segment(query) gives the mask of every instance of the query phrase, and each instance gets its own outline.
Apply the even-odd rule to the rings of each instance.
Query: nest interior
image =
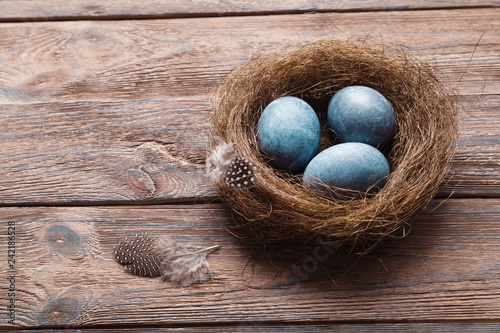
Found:
[[[438,69],[408,56],[404,49],[389,50],[385,47],[372,47],[344,41],[328,40],[313,43],[289,52],[251,59],[233,71],[212,94],[211,117],[211,137],[207,148],[209,153],[217,145],[216,136],[233,143],[235,153],[255,162],[259,170],[253,190],[236,189],[223,183],[216,186],[221,199],[241,217],[239,224],[260,242],[294,241],[309,242],[317,240],[347,244],[355,244],[367,249],[386,237],[403,235],[414,215],[425,208],[438,191],[449,170],[457,136],[458,110],[456,92],[442,84],[437,77]],[[299,175],[291,175],[272,168],[258,149],[256,134],[257,123],[264,108],[274,99],[284,96],[294,96],[304,99],[316,110],[323,129],[320,151],[335,143],[329,134],[326,119],[327,104],[335,92],[349,85],[364,85],[375,89],[384,95],[392,105],[396,116],[396,127],[393,140],[385,154],[391,167],[391,173],[385,186],[375,195],[368,195],[349,200],[335,200],[308,189],[301,184]]]

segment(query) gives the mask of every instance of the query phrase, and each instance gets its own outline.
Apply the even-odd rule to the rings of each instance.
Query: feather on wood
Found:
[[[197,282],[205,281],[208,277],[212,277],[207,260],[207,257],[210,252],[222,246],[218,245],[212,246],[205,248],[188,243],[184,244],[173,241],[170,237],[165,235],[157,237],[146,233],[130,238],[127,237],[115,247],[115,260],[120,264],[125,266],[126,270],[132,274],[140,276],[161,276],[164,281],[170,281],[176,285],[185,287]]]

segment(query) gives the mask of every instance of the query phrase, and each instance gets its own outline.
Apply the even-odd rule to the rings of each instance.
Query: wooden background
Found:
[[[19,1],[1,0],[0,9],[0,329],[56,329],[69,328],[128,331],[143,329],[216,332],[319,331],[338,329],[347,332],[372,331],[500,331],[500,2],[476,0],[352,1],[158,1],[105,1],[83,0]],[[440,68],[442,81],[458,90],[464,107],[451,179],[425,213],[416,220],[407,238],[386,242],[367,256],[333,254],[316,266],[310,257],[298,257],[258,246],[249,239],[235,237],[231,232],[233,221],[230,211],[220,203],[204,173],[205,147],[208,136],[209,92],[233,69],[252,54],[267,54],[295,48],[325,38],[408,46],[411,54]],[[147,230],[170,235],[179,241],[202,245],[223,244],[222,248],[208,257],[214,280],[178,289],[166,281],[129,275],[113,260],[112,247],[124,236]],[[8,224],[15,224],[15,321],[9,324],[9,305]]]

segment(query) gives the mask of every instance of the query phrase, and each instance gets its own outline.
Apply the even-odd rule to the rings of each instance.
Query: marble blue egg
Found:
[[[380,151],[372,146],[363,143],[349,142],[332,146],[316,155],[307,166],[304,172],[303,179],[304,185],[314,189],[319,189],[331,194],[332,192],[330,187],[334,187],[348,190],[349,191],[334,189],[339,193],[343,195],[353,196],[360,192],[364,193],[368,191],[372,192],[385,185],[387,177],[390,173],[388,161]]]
[[[289,96],[285,96],[272,101],[263,111],[258,122],[257,137],[260,150],[271,159],[270,163],[273,167],[293,173],[297,173],[303,171],[307,165],[317,152],[319,146],[321,131],[319,120],[313,108],[306,102],[300,98]]]
[[[371,145],[380,149],[390,141],[393,135],[395,126],[395,116],[393,108],[387,99],[379,92],[371,88],[364,86],[350,86],[340,90],[334,94],[329,103],[327,116],[329,126],[336,134],[339,142],[361,142]]]

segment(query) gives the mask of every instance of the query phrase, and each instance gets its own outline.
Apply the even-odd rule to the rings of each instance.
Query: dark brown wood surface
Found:
[[[213,331],[428,331],[496,331],[500,320],[500,40],[500,3],[493,1],[458,1],[345,1],[287,2],[239,1],[141,1],[99,2],[89,1],[0,1],[0,66],[0,252],[0,329],[51,329],[74,328],[104,331],[158,329]],[[386,241],[367,256],[337,252],[320,259],[315,251],[299,255],[255,244],[251,239],[234,235],[232,213],[220,203],[204,174],[205,147],[209,134],[209,91],[239,64],[252,55],[285,51],[323,38],[335,38],[373,45],[408,46],[407,52],[441,69],[440,79],[458,91],[463,106],[457,149],[449,182],[415,222],[407,238]],[[144,231],[171,235],[175,240],[203,245],[222,244],[222,248],[208,256],[214,279],[182,289],[156,278],[133,277],[113,260],[113,246],[124,237]],[[15,321],[9,324],[9,310],[12,274],[15,278]],[[9,247],[16,247],[14,268],[9,268]],[[9,226],[15,226],[15,244],[9,243]]]
[[[453,178],[442,195],[446,196],[451,192],[464,196],[471,193],[494,196],[498,193],[500,182],[499,168],[500,142],[498,128],[500,113],[495,112],[500,104],[498,55],[500,48],[500,8],[468,10],[296,15],[163,20],[25,23],[0,25],[2,51],[0,103],[1,118],[4,124],[0,176],[0,204],[143,200],[163,202],[170,199],[213,198],[214,194],[203,174],[206,142],[209,133],[207,93],[233,68],[254,52],[276,52],[322,38],[365,39],[374,44],[408,45],[412,54],[442,69],[444,80],[459,90],[464,106]]]
[[[178,325],[193,323],[206,325],[211,323],[247,325],[270,322],[322,323],[380,321],[419,322],[475,320],[496,320],[500,315],[499,237],[498,217],[500,210],[500,199],[450,199],[444,202],[436,201],[427,215],[415,221],[413,231],[405,238],[386,242],[374,252],[364,257],[335,252],[328,258],[327,250],[307,253],[302,257],[257,248],[251,240],[232,236],[233,221],[225,206],[215,204],[120,207],[5,207],[0,209],[1,225],[5,226],[10,220],[15,222],[18,248],[16,283],[18,301],[17,322],[26,327],[62,326],[125,325],[151,324]],[[208,257],[214,280],[186,288],[178,288],[157,278],[131,277],[113,258],[113,246],[123,238],[144,231],[170,235],[179,242],[191,242],[202,247],[217,244],[224,246]]]

